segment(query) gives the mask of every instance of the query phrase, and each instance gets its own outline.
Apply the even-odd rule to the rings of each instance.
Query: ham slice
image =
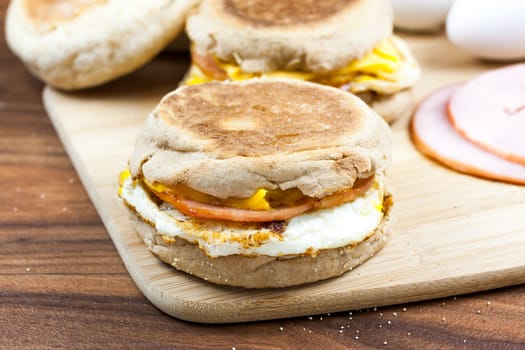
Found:
[[[172,204],[179,211],[188,216],[196,217],[204,219],[210,219],[231,221],[240,222],[265,222],[286,220],[303,213],[312,208],[314,203],[314,199],[308,199],[300,203],[290,207],[269,210],[267,211],[260,211],[217,206],[199,202],[189,199],[175,196],[171,194],[159,192],[154,192],[158,197],[167,202]]]
[[[270,210],[257,210],[241,209],[214,205],[193,200],[177,194],[166,192],[159,192],[150,188],[155,195],[164,201],[170,203],[179,211],[188,216],[210,219],[240,222],[264,222],[288,220],[311,209],[320,209],[334,207],[338,205],[352,201],[359,197],[364,195],[372,186],[374,182],[374,175],[365,179],[358,180],[355,184],[353,188],[332,194],[320,199],[306,197],[291,206],[287,207],[274,208]]]
[[[228,77],[227,73],[218,65],[216,61],[212,56],[208,55],[201,55],[197,54],[193,49],[191,52],[192,62],[199,67],[199,68],[205,75],[214,80],[226,80]]]
[[[456,91],[449,101],[449,116],[453,125],[462,135],[483,148],[511,161],[525,165],[525,64],[517,64],[485,73],[473,78]]]
[[[492,153],[478,147],[461,136],[450,124],[447,113],[447,105],[450,99],[463,86],[458,84],[440,89],[428,96],[418,107],[411,121],[411,134],[413,142],[421,152],[431,158],[436,160],[457,171],[484,178],[519,184],[525,184],[525,166],[501,158]]]

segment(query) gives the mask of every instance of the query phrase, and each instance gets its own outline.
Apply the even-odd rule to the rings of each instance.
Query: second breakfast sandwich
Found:
[[[294,0],[273,1],[265,0],[203,0],[197,11],[188,17],[186,30],[192,43],[192,65],[183,84],[195,84],[212,80],[243,80],[255,77],[283,77],[309,81],[336,87],[358,95],[389,122],[408,115],[413,107],[411,89],[420,75],[420,69],[405,42],[392,34],[393,26],[392,8],[388,0],[318,0],[314,1]]]
[[[316,281],[340,275],[365,261],[381,248],[387,239],[392,200],[385,186],[385,171],[390,161],[390,131],[386,123],[360,99],[341,90],[312,83],[290,80],[253,79],[245,82],[214,82],[180,88],[166,95],[152,112],[146,122],[129,163],[130,170],[122,173],[119,194],[131,212],[132,222],[153,254],[178,269],[214,283],[252,288],[283,287]]]

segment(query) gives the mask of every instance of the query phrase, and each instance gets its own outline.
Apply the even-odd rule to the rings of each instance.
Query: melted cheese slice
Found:
[[[391,94],[412,86],[420,75],[420,69],[406,44],[399,38],[392,36],[381,43],[370,52],[360,59],[350,62],[348,66],[338,70],[319,74],[308,72],[282,70],[262,73],[255,73],[243,72],[238,65],[217,60],[217,64],[225,71],[229,79],[236,81],[245,80],[257,77],[266,78],[286,78],[316,82],[328,85],[336,86],[354,93],[373,91],[380,93]],[[186,85],[193,85],[211,81],[197,66],[192,64],[187,78],[185,82]]]

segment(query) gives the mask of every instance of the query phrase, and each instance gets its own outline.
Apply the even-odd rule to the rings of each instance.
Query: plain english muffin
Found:
[[[319,0],[315,1],[293,0],[278,1],[258,0],[243,1],[237,0],[203,0],[197,10],[188,17],[186,31],[192,43],[192,65],[183,83],[191,85],[214,80],[242,80],[258,77],[282,77],[309,81],[337,87],[355,94],[364,93],[373,94],[373,100],[386,100],[394,97],[398,92],[409,92],[421,73],[419,67],[404,41],[392,35],[393,21],[392,9],[388,0]],[[396,108],[391,111],[382,109],[382,116],[391,122],[401,116],[395,111],[406,108],[396,106],[401,103],[411,106],[412,100],[395,99]]]
[[[215,283],[252,288],[283,287],[320,280],[340,275],[366,260],[382,247],[387,238],[392,199],[386,187],[385,172],[390,162],[390,130],[384,120],[360,99],[341,90],[317,84],[287,79],[253,79],[242,82],[213,82],[179,88],[163,97],[147,119],[139,136],[127,170],[121,173],[119,194],[130,211],[137,230],[153,253],[175,268]]]
[[[101,84],[130,72],[147,62],[166,46],[182,31],[187,14],[197,4],[198,0],[153,1],[145,0],[87,0],[12,0],[6,14],[6,39],[11,49],[25,63],[32,73],[51,86],[68,90],[85,88]]]

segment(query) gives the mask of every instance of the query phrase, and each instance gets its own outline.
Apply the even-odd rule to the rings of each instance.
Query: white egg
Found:
[[[345,203],[336,207],[321,209],[311,212],[302,214],[289,220],[283,232],[278,234],[274,233],[268,228],[262,228],[258,225],[239,227],[235,225],[220,224],[216,221],[205,222],[201,221],[196,222],[185,216],[170,205],[166,204],[158,205],[153,201],[143,187],[135,184],[129,176],[124,181],[119,192],[121,197],[141,218],[155,226],[156,230],[167,237],[180,238],[197,244],[209,256],[216,257],[237,254],[279,256],[289,254],[304,254],[310,251],[335,248],[362,241],[380,224],[383,216],[382,211],[383,194],[382,185],[370,188],[364,195],[351,202]],[[253,242],[246,246],[240,242]]]
[[[513,60],[525,58],[525,0],[508,0],[500,2],[484,0],[474,2],[470,0],[457,0],[450,9],[447,19],[447,34],[452,43],[465,50],[475,56],[481,58],[495,60]]]
[[[391,0],[394,11],[394,24],[396,28],[405,30],[418,31],[434,31],[442,28],[445,22],[449,8],[454,0]]]

